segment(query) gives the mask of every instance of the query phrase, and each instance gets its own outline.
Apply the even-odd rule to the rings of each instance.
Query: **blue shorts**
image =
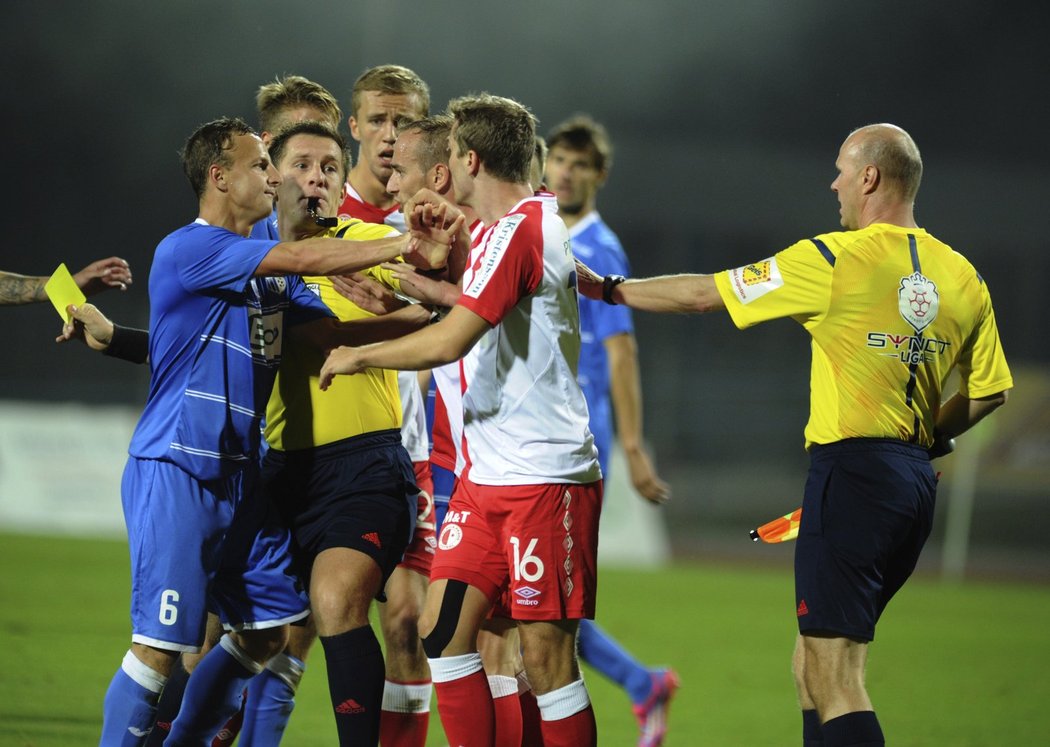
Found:
[[[263,492],[277,506],[286,525],[291,528],[298,571],[307,579],[315,557],[327,548],[342,547],[357,550],[374,559],[382,571],[384,582],[397,566],[412,538],[418,505],[413,464],[403,446],[398,429],[364,434],[310,449],[287,451],[269,450],[263,460],[262,472]]]
[[[891,598],[910,576],[932,527],[937,482],[925,448],[891,439],[850,439],[826,445],[815,445],[810,448],[811,464],[807,481],[795,557],[796,611],[800,633],[828,632],[860,641],[873,641],[876,623]]]
[[[253,466],[223,480],[200,481],[170,462],[131,457],[122,478],[122,498],[131,558],[133,641],[167,650],[197,652],[204,640],[207,611],[216,611],[227,630],[275,627],[307,616],[309,602],[291,567],[290,534],[280,526],[276,513],[265,505],[255,488],[256,470]]]

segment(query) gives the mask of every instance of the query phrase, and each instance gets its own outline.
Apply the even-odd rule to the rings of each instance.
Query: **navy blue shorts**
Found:
[[[414,483],[414,469],[397,430],[387,430],[357,436],[315,448],[282,452],[271,448],[262,461],[263,493],[271,498],[292,531],[293,549],[300,574],[307,579],[315,557],[324,550],[337,547],[354,549],[371,557],[382,570],[384,583],[400,561],[412,537],[416,518],[418,490]]]
[[[910,576],[932,527],[937,482],[925,448],[891,439],[850,439],[826,445],[815,445],[810,448],[811,464],[807,481],[795,557],[796,611],[800,633],[826,632],[861,641],[873,641],[876,623],[891,598]]]

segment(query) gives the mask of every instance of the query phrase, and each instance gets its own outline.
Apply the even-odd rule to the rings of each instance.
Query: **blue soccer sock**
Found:
[[[823,741],[823,747],[884,747],[885,742],[882,730],[876,715],[873,711],[859,711],[845,714],[825,722],[822,727]]]
[[[581,619],[579,627],[578,645],[580,657],[593,668],[625,689],[632,703],[638,704],[645,701],[652,687],[652,677],[649,670],[636,660],[612,638],[595,623],[587,619]]]
[[[305,668],[304,662],[285,653],[281,653],[271,659],[262,673],[252,679],[249,685],[240,739],[242,744],[258,747],[276,747],[280,742],[295,705],[294,696]]]
[[[149,735],[144,743],[144,747],[160,747],[166,740],[171,728],[171,724],[178,714],[189,675],[183,665],[181,657],[175,663],[160,695],[157,705],[154,718],[154,725]]]
[[[213,649],[207,653],[195,668],[188,682],[183,698],[182,708],[172,725],[171,733],[165,744],[174,747],[178,745],[198,745],[206,741],[209,745],[211,740],[226,723],[240,708],[242,693],[252,677],[262,671],[263,667],[249,657],[233,640],[229,635],[224,635]]]
[[[120,668],[116,672],[105,695],[103,713],[103,725],[100,744],[109,747],[137,747],[142,744],[153,726],[157,702],[166,678],[142,662],[129,650],[125,655]]]

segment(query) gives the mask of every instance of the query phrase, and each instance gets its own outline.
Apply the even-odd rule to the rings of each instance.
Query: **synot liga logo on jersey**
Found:
[[[917,271],[911,275],[901,278],[898,294],[900,312],[905,321],[914,329],[916,333],[920,333],[936,319],[939,307],[939,294],[933,282]]]

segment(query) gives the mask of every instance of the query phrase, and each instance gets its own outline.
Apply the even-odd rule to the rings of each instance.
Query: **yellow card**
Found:
[[[86,301],[86,297],[77,285],[67,267],[63,262],[55,271],[45,285],[45,292],[64,321],[70,321],[65,307],[71,304],[78,306]]]

